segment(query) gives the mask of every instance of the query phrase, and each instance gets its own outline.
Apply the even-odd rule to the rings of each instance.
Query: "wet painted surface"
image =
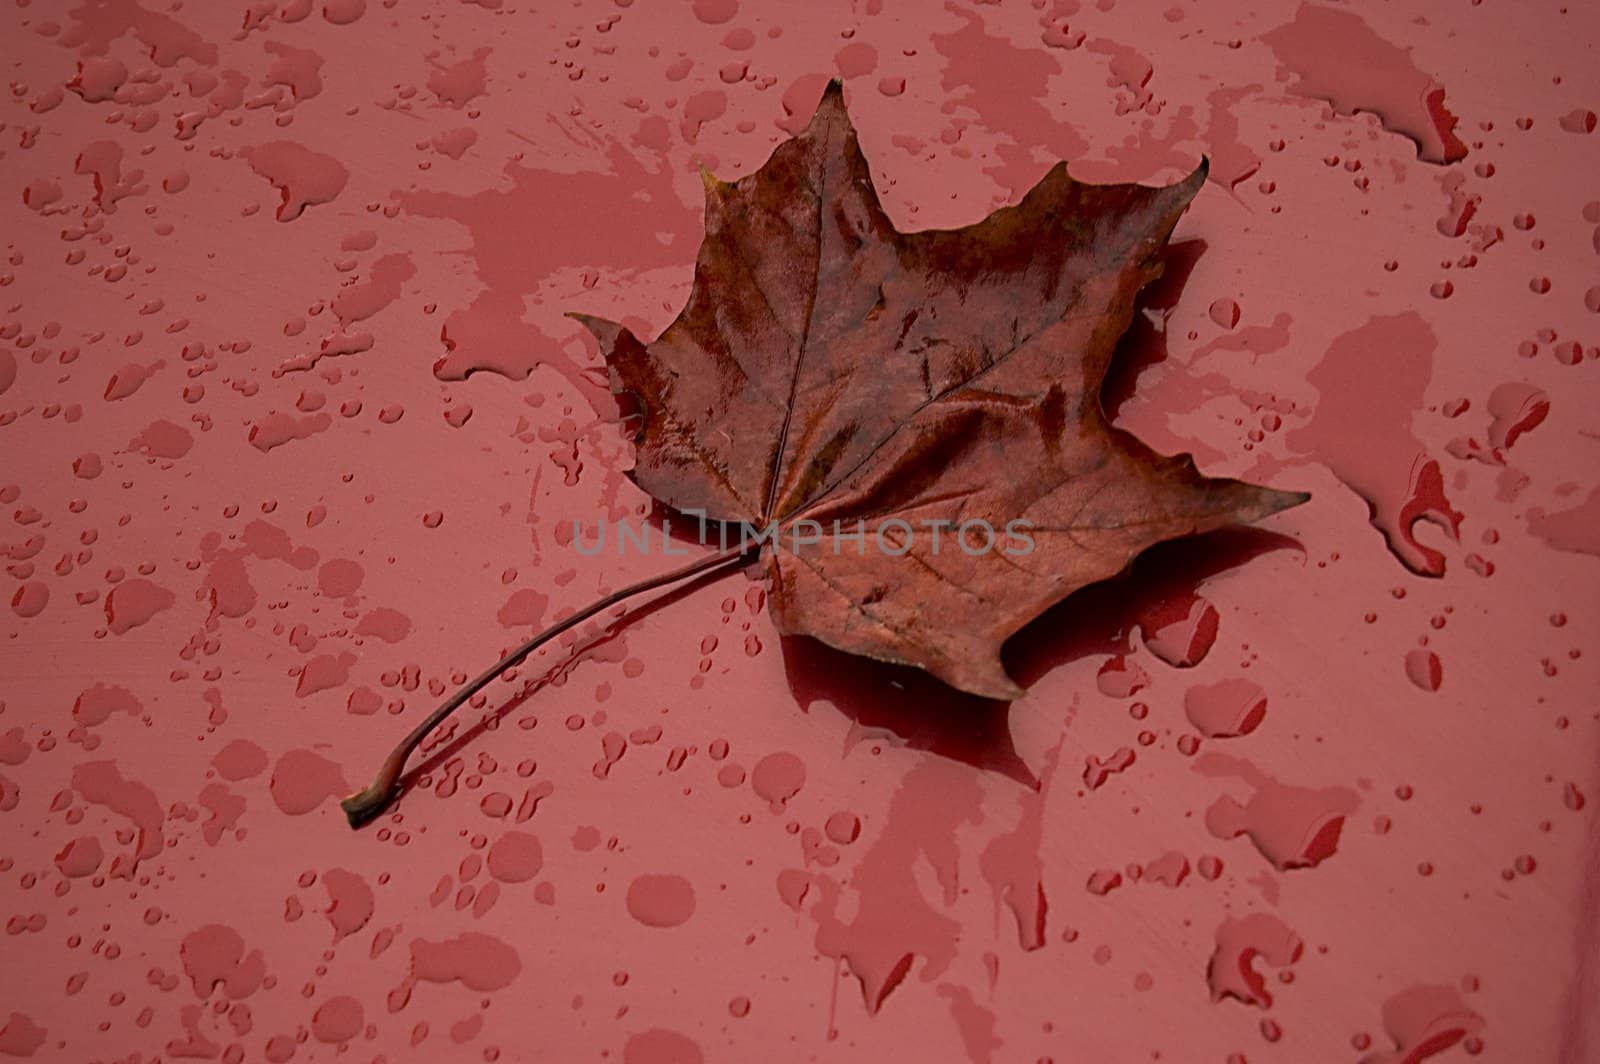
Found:
[[[469,2],[274,0],[234,5],[16,1],[0,17],[9,92],[0,123],[0,839],[0,1056],[40,1060],[618,1060],[1243,1061],[1600,1060],[1600,844],[1595,632],[1600,622],[1600,309],[1599,14],[1582,4],[1077,3]],[[760,588],[738,574],[578,631],[516,671],[435,742],[415,787],[391,814],[352,836],[336,806],[410,722],[533,628],[682,558],[579,554],[572,525],[646,513],[595,350],[565,310],[599,313],[653,336],[682,306],[700,233],[700,166],[741,177],[803,121],[838,74],[889,212],[902,228],[960,226],[1019,196],[1062,157],[1080,180],[1171,182],[1208,153],[1213,165],[1106,391],[1121,424],[1164,452],[1191,451],[1205,470],[1315,493],[1263,529],[1155,551],[1118,584],[1079,595],[1016,637],[1007,660],[1028,694],[1007,708],[774,634]]]

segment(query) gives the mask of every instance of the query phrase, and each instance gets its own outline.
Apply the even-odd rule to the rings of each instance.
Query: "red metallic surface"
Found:
[[[49,1061],[1055,1061],[1600,1061],[1600,748],[1593,635],[1600,620],[1600,184],[1599,7],[1499,0],[1375,4],[670,0],[531,2],[9,0],[0,21],[9,92],[0,116],[0,768],[0,1057]],[[1014,639],[1007,662],[1028,693],[1009,707],[959,697],[922,677],[775,638],[758,585],[737,574],[661,596],[541,651],[443,736],[394,812],[351,834],[336,804],[448,690],[542,625],[686,557],[578,553],[572,527],[646,514],[593,344],[565,310],[599,313],[653,336],[682,305],[700,232],[700,163],[727,179],[751,172],[838,74],[890,213],[903,228],[963,225],[1017,198],[1060,157],[1080,180],[1170,182],[1208,153],[1213,166],[1105,394],[1120,423],[1163,452],[1192,451],[1203,469],[1315,495],[1260,529],[1161,548],[1121,581],[1077,596]]]

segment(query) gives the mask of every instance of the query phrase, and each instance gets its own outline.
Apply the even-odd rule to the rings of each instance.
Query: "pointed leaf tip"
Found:
[[[1288,491],[1276,489],[1264,488],[1259,489],[1261,495],[1261,502],[1259,515],[1250,519],[1256,520],[1297,507],[1311,499],[1311,493],[1303,491]]]
[[[1208,178],[1210,164],[1208,156],[1202,155],[1196,167],[1180,179],[1159,189],[1159,200],[1167,209],[1176,208],[1181,212],[1189,206],[1204,186]]]
[[[1311,500],[1312,494],[1306,491],[1294,491],[1292,492],[1282,492],[1286,499],[1283,509],[1288,509],[1302,504]]]
[[[1180,191],[1186,199],[1192,200],[1204,185],[1209,175],[1210,163],[1209,156],[1203,154],[1197,166],[1172,188]]]
[[[851,124],[843,93],[843,82],[841,78],[835,77],[829,81],[820,98],[812,120],[812,124],[836,113],[841,116],[846,124]]]
[[[563,316],[578,322],[590,332],[601,345],[602,351],[614,342],[624,329],[620,324],[600,317],[577,311],[566,311]]]

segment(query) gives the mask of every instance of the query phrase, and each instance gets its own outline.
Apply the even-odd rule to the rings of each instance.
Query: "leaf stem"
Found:
[[[343,799],[341,805],[352,828],[357,828],[381,814],[401,791],[401,778],[408,758],[432,731],[478,691],[549,640],[616,604],[635,595],[745,560],[750,550],[742,545],[730,547],[678,569],[638,581],[610,594],[543,630],[504,656],[495,664],[457,691],[411,731],[390,753],[369,786]]]

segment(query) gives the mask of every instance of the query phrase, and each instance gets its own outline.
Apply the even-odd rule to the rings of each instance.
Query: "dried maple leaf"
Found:
[[[1019,628],[1071,592],[1120,572],[1134,556],[1158,541],[1257,519],[1307,497],[1199,474],[1189,457],[1164,458],[1107,422],[1098,395],[1116,344],[1131,322],[1137,291],[1160,274],[1160,253],[1175,224],[1205,180],[1205,166],[1169,188],[1079,184],[1058,164],[1017,204],[963,229],[901,233],[882,210],[837,82],[833,82],[804,133],[781,145],[760,170],[731,184],[706,176],[705,234],[687,307],[656,341],[645,345],[618,324],[581,317],[600,342],[616,388],[637,395],[643,409],[633,480],[666,506],[782,532],[766,554],[774,620],[782,633],[810,635],[844,651],[919,667],[969,693],[1004,699],[1022,693],[1001,666],[1000,648]],[[1033,551],[997,533],[1016,520],[1030,523]],[[835,538],[865,523],[866,550]]]
[[[706,174],[705,234],[687,307],[648,345],[619,324],[575,314],[598,339],[616,390],[634,395],[641,411],[632,479],[670,508],[756,531],[771,584],[770,607],[780,632],[812,636],[843,651],[921,668],[959,689],[1000,700],[1022,693],[1001,665],[1001,647],[1014,632],[1077,589],[1119,573],[1138,553],[1161,541],[1261,518],[1309,497],[1200,474],[1188,455],[1164,458],[1107,421],[1099,393],[1117,342],[1131,323],[1137,292],[1161,273],[1161,252],[1174,226],[1205,180],[1206,164],[1172,187],[1081,184],[1058,164],[1018,203],[965,228],[900,233],[883,212],[836,80],[828,87],[806,131],[779,146],[759,171],[730,184]],[[546,639],[627,595],[746,556],[738,547],[624,590],[529,641],[480,678],[483,683]],[[408,737],[390,777],[345,803],[353,819],[392,793],[409,747],[482,683],[474,682]]]

